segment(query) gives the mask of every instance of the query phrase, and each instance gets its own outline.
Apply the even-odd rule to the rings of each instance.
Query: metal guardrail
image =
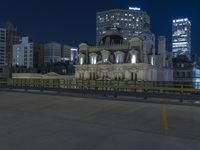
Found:
[[[161,82],[140,82],[130,81],[132,82],[124,81],[111,81],[89,80],[74,80],[54,79],[12,79],[8,80],[0,80],[0,88],[18,89],[31,90],[38,90],[42,91],[47,90],[51,90],[61,92],[72,92],[76,93],[89,94],[109,96],[111,95],[116,97],[119,96],[133,96],[144,97],[145,99],[149,97],[167,98],[174,99],[180,99],[181,101],[186,100],[200,100],[200,89],[193,89],[194,85],[190,83],[191,84],[183,83]],[[195,84],[200,86],[200,82]]]

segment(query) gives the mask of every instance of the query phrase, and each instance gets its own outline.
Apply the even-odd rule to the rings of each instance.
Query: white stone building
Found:
[[[79,45],[79,55],[76,67],[75,74],[76,79],[97,80],[112,80],[135,81],[173,81],[173,75],[172,54],[166,51],[165,37],[159,37],[159,48],[157,53],[155,47],[155,36],[150,32],[149,24],[145,24],[143,30],[143,31],[140,35],[132,37],[129,41],[125,41],[118,28],[111,28],[107,30],[104,36],[100,42],[99,46],[90,46],[84,43]]]

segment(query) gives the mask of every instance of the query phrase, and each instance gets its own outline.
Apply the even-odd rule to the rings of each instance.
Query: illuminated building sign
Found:
[[[173,20],[173,23],[185,22],[189,22],[191,24],[189,20],[187,19],[189,18],[185,18],[183,19],[179,19]]]
[[[129,7],[129,10],[140,11],[141,9],[142,8],[134,7]]]

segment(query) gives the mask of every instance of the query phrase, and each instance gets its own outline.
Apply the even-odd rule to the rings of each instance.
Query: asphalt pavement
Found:
[[[163,109],[164,104],[159,104],[122,101],[112,101],[104,99],[87,98],[42,94],[23,93],[13,92],[4,92],[0,91],[0,150],[200,150],[200,107],[171,105],[164,105],[167,110],[165,116],[167,120],[167,128],[163,129]]]

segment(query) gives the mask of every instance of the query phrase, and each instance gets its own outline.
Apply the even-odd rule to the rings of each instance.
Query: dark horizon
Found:
[[[41,2],[40,0],[28,1],[23,0],[15,1],[8,0],[2,2],[0,6],[0,22],[1,28],[8,21],[12,22],[16,27],[17,25],[19,35],[24,36],[29,36],[35,41],[39,41],[43,42],[54,41],[59,42],[70,45],[77,46],[81,43],[85,42],[89,44],[95,44],[96,34],[96,12],[101,11],[112,9],[128,9],[129,6],[137,7],[141,7],[142,11],[146,11],[151,18],[151,30],[156,36],[163,35],[167,37],[167,47],[169,51],[171,51],[171,47],[172,19],[187,18],[191,21],[192,25],[192,52],[200,54],[200,50],[198,46],[198,37],[200,33],[199,27],[200,25],[200,20],[198,20],[198,14],[200,14],[200,8],[197,1],[192,0],[188,2],[183,1],[179,0],[174,1],[170,0],[166,1],[162,1],[136,0],[132,1],[128,0],[124,0],[123,2],[111,0],[107,1],[105,0],[97,1],[93,1],[89,0],[81,1],[75,0],[68,2],[62,0],[52,1],[54,2],[46,1]]]

